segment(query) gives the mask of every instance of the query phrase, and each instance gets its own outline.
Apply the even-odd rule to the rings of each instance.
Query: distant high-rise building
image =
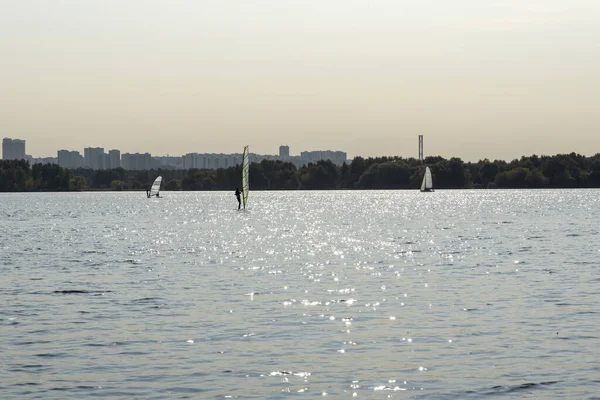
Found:
[[[58,165],[64,168],[72,169],[81,168],[83,165],[83,158],[78,151],[58,150]]]
[[[184,157],[178,156],[163,156],[159,157],[153,156],[152,159],[152,168],[155,169],[179,169],[179,170],[183,169],[183,163]]]
[[[196,165],[196,161],[198,154],[196,153],[189,153],[183,156],[182,155],[183,161],[183,167],[186,171],[187,170],[194,168],[198,168]]]
[[[279,156],[282,157],[289,157],[289,146],[285,145],[281,145],[279,148]]]
[[[214,154],[210,154],[208,158],[208,168],[211,169],[217,169],[221,167],[220,157]]]
[[[26,159],[25,150],[25,140],[5,138],[4,137],[2,145],[2,159],[7,160],[15,160]]]
[[[119,150],[114,149],[109,151],[108,156],[108,168],[112,169],[119,168],[121,165],[121,154]]]
[[[130,170],[148,170],[152,169],[152,159],[151,154],[147,153],[142,154],[138,153],[132,154],[128,153],[124,153],[121,157],[121,165],[123,169]]]
[[[104,148],[97,147],[99,148],[84,148],[84,163],[86,167],[94,170],[98,170],[105,169],[105,157]]]
[[[422,162],[424,160],[423,145],[423,135],[418,135],[418,160]]]
[[[57,153],[57,157],[59,166],[65,168],[71,168],[69,167],[70,155],[70,151],[66,150],[62,149],[64,150],[59,150]]]

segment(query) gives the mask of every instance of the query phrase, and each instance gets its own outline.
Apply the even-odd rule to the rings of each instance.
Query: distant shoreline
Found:
[[[551,156],[524,156],[509,162],[499,160],[491,161],[486,159],[476,162],[463,162],[460,158],[426,157],[423,162],[413,158],[390,157],[368,158],[356,157],[349,164],[337,165],[329,161],[318,161],[299,168],[288,162],[265,160],[250,165],[250,190],[419,190],[426,165],[432,171],[434,190],[461,189],[541,189],[600,188],[600,153],[590,157],[571,153]],[[241,169],[239,165],[227,168],[208,169],[128,171],[121,168],[105,170],[78,169],[70,170],[54,164],[37,164],[30,166],[26,160],[1,160],[0,165],[0,192],[69,192],[74,191],[101,192],[112,191],[145,192],[157,176],[163,176],[161,191],[230,191],[241,185]]]

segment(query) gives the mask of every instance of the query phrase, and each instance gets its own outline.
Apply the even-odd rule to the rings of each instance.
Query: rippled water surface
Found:
[[[593,398],[600,394],[600,190],[560,191],[439,191],[432,193],[399,191],[251,192],[249,210],[238,212],[234,193],[165,192],[163,199],[147,199],[143,193],[0,194],[0,398],[78,399],[91,397],[153,399],[332,397],[458,399],[494,396],[508,398]]]

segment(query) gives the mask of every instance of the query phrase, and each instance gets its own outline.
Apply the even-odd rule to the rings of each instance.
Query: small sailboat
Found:
[[[244,149],[242,159],[242,191],[241,189],[243,207],[246,209],[248,200],[249,184],[249,146],[245,146]]]
[[[430,192],[434,191],[433,186],[433,184],[431,172],[429,167],[426,167],[425,172],[420,190],[422,192]]]
[[[158,176],[154,181],[151,188],[147,193],[147,197],[149,198],[154,197],[159,197],[160,188],[162,180],[162,176]]]

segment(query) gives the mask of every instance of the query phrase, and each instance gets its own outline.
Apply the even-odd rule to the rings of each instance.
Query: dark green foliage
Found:
[[[487,188],[492,181],[493,183],[500,169],[497,163],[493,163],[486,159],[479,163],[482,164],[471,169],[471,174],[474,178],[473,181],[474,187],[483,188]]]
[[[68,191],[70,187],[70,180],[71,174],[69,170],[62,168],[55,164],[33,164],[31,171],[31,176],[33,180],[33,185],[38,187],[38,190],[43,191]]]
[[[452,158],[448,160],[439,161],[431,167],[434,187],[442,189],[447,188],[467,188],[471,186],[471,182],[468,178],[468,171],[460,158]]]
[[[121,168],[116,169],[108,170],[101,170],[95,171],[92,186],[99,189],[106,189],[111,188],[114,190],[124,190],[125,186],[124,183],[127,175],[125,170]],[[121,182],[117,189],[113,185],[114,182]]]
[[[598,155],[594,156],[594,160],[591,162],[590,171],[588,175],[587,184],[588,182],[589,187],[593,187],[600,188],[600,154],[596,154]]]
[[[336,189],[338,182],[339,168],[329,160],[325,161],[319,161],[316,163],[310,163],[306,166],[301,167],[298,171],[301,187],[301,188],[314,190],[327,189]]]
[[[113,180],[111,184],[111,187],[113,191],[120,191],[124,190],[125,184],[125,182],[121,180]]]
[[[177,179],[172,179],[164,186],[164,190],[171,191],[178,191],[182,189],[182,184],[181,180]]]
[[[71,179],[69,185],[69,190],[72,191],[84,191],[88,189],[88,185],[86,180],[84,177],[80,176],[76,176],[72,178]]]
[[[411,177],[414,175],[412,167],[403,161],[387,161],[380,163],[373,163],[360,177],[356,185],[359,189],[406,189],[411,187]],[[419,185],[420,187],[420,178]]]
[[[508,162],[500,160],[491,161],[486,159],[474,163],[464,162],[459,158],[426,157],[424,165],[414,158],[389,157],[367,158],[357,157],[348,164],[337,166],[329,161],[318,161],[297,169],[293,164],[281,161],[265,160],[250,165],[250,186],[252,190],[274,190],[365,189],[416,189],[420,187],[426,164],[431,168],[435,189],[485,188],[600,188],[600,153],[590,157],[572,153],[552,156],[526,156]],[[216,169],[126,171],[122,168],[107,170],[78,169],[71,171],[54,164],[37,164],[30,166],[25,160],[11,161],[1,160],[0,165],[0,192],[23,191],[147,190],[158,175],[163,175],[162,190],[231,190],[241,186],[241,166]]]
[[[547,180],[541,172],[536,169],[532,170],[522,167],[518,167],[509,171],[505,171],[497,175],[495,179],[495,183],[498,188],[543,188],[546,184]]]
[[[35,164],[30,168],[29,163],[24,160],[2,160],[0,163],[0,192],[40,191],[67,191],[71,189],[71,171],[67,169],[62,168],[55,164]]]

